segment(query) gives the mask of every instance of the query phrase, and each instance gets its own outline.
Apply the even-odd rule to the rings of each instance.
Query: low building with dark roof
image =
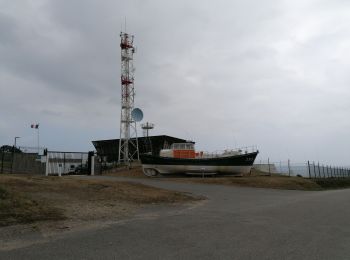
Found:
[[[139,149],[140,154],[150,152],[155,155],[159,155],[160,150],[166,148],[170,148],[171,144],[176,143],[181,143],[188,142],[184,139],[178,138],[170,136],[164,135],[157,135],[159,136],[138,137],[138,141]],[[115,162],[118,160],[119,144],[119,139],[111,139],[107,140],[97,140],[92,142],[96,150],[98,155],[102,157],[105,157],[107,162]],[[134,147],[129,145],[130,152],[131,154],[135,152]]]

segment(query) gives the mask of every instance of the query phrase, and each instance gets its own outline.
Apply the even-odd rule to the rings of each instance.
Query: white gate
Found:
[[[58,175],[60,176],[66,174],[89,174],[88,153],[76,152],[66,152],[48,151],[46,158],[46,176],[51,175]]]

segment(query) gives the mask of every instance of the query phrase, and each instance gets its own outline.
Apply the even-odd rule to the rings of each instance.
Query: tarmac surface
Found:
[[[176,206],[155,205],[145,208],[134,218],[99,229],[70,233],[62,237],[26,247],[7,251],[0,251],[0,259],[164,259],[350,259],[350,189],[327,191],[315,191],[311,192],[249,188],[187,183],[178,183],[154,179],[132,179],[109,177],[94,177],[98,178],[113,178],[117,180],[137,181],[148,185],[187,192],[207,197],[207,200],[188,205]]]

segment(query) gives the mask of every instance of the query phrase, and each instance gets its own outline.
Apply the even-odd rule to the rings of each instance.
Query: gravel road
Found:
[[[185,183],[175,183],[168,181],[153,179],[131,179],[111,177],[93,177],[133,181],[168,189],[177,190],[205,196],[208,200],[185,206],[166,206],[156,205],[145,208],[134,218],[99,229],[69,233],[59,238],[52,238],[47,241],[22,248],[6,251],[0,251],[0,259],[159,259],[346,259],[350,259],[350,189],[315,192],[264,189]]]

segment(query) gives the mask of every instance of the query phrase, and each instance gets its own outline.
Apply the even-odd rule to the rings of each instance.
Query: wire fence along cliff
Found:
[[[292,163],[290,160],[286,161],[272,162],[268,161],[261,161],[254,165],[258,166],[255,168],[263,171],[270,174],[274,173],[281,174],[287,176],[298,176],[306,178],[316,179],[327,178],[346,178],[350,177],[350,167],[341,167],[330,165],[326,165],[309,161],[304,163]]]

